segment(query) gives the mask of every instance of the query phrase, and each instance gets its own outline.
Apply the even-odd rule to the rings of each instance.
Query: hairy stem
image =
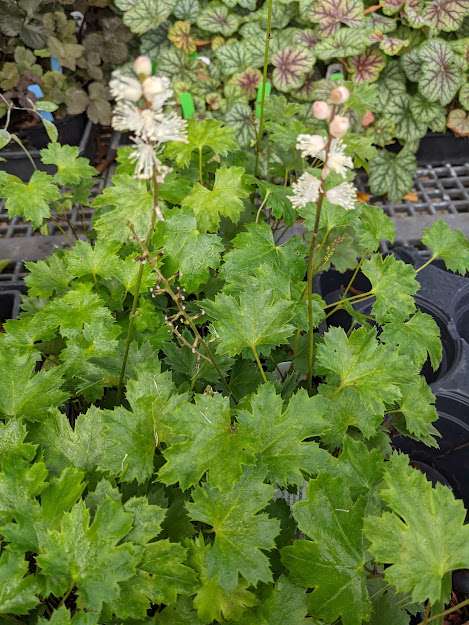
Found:
[[[321,213],[325,195],[323,187],[323,183],[326,177],[325,172],[327,162],[332,142],[332,137],[330,134],[325,149],[324,166],[321,172],[321,179],[320,195],[318,200],[315,219],[309,251],[307,269],[307,300],[308,322],[307,353],[307,380],[308,390],[312,392],[313,359],[314,361],[314,336],[313,307],[312,298],[313,292],[314,262],[315,252],[319,230]]]
[[[267,383],[268,381],[264,371],[257,352],[255,345],[251,345],[251,350],[252,352],[258,367],[260,373],[264,383]]]
[[[142,260],[139,267],[132,305],[130,313],[127,333],[122,364],[118,384],[118,396],[121,395],[124,381],[129,353],[133,337],[133,332],[140,294],[145,265]],[[149,247],[156,223],[157,215],[160,219],[161,213],[158,205],[159,195],[159,186],[155,170],[153,174],[152,184],[153,198],[150,225],[145,242],[145,248]]]
[[[266,89],[268,70],[271,33],[272,27],[272,22],[273,0],[267,0],[267,23],[264,53],[263,75],[263,79],[261,95],[260,112],[259,125],[256,144],[256,151],[255,172],[256,176],[258,175],[261,144],[264,128],[264,119],[265,105]]]

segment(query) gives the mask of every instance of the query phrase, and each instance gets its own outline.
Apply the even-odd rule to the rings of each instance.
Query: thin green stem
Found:
[[[434,255],[429,259],[422,265],[416,269],[416,273],[418,273],[424,269],[432,263],[437,257],[438,256]]]
[[[141,288],[145,266],[143,260],[139,267],[131,310],[130,313],[127,333],[122,364],[118,384],[118,396],[121,396],[124,381],[129,353],[133,337],[133,333],[135,321],[140,295]],[[154,170],[152,182],[153,198],[150,225],[145,242],[145,248],[149,247],[156,223],[157,215],[161,215],[158,204],[159,198],[159,186],[156,173]]]
[[[256,219],[255,223],[258,224],[260,215],[267,202],[268,199],[271,194],[271,192],[272,191],[268,190],[265,197],[262,202],[258,210],[256,215]]]
[[[199,171],[199,181],[202,186],[203,184],[203,152],[202,147],[199,147],[199,157],[198,161]]]
[[[425,625],[425,623],[429,623],[435,621],[455,612],[459,610],[464,607],[469,606],[469,599],[465,599],[465,600],[450,608],[435,615],[433,615],[425,621],[426,620],[422,621],[419,625]]]
[[[266,95],[266,88],[268,72],[269,58],[270,44],[272,24],[273,0],[267,0],[267,22],[265,43],[264,50],[263,79],[261,95],[259,127],[257,136],[256,147],[256,153],[255,170],[256,176],[258,175],[261,144],[264,128],[265,101]]]
[[[347,302],[353,304],[359,303],[368,299],[374,296],[373,290],[369,292],[348,298],[340,300],[336,302],[325,307],[325,308],[329,308],[335,306],[332,310],[327,313],[326,319],[333,315],[336,311],[342,308],[343,304]]]
[[[354,282],[361,268],[363,261],[361,258],[355,269],[347,285],[343,294],[343,298],[345,298],[346,297]]]
[[[10,135],[12,140],[14,140],[20,147],[24,152],[29,160],[34,170],[37,171],[37,167],[31,155],[20,139],[15,134],[11,134],[13,135]]]
[[[257,352],[255,345],[251,345],[251,350],[252,352],[258,367],[260,373],[264,383],[267,383],[268,381],[264,371]]]

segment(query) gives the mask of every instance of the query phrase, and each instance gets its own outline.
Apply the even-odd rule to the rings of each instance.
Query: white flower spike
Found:
[[[340,206],[346,210],[352,210],[356,207],[357,195],[357,191],[353,184],[346,182],[344,182],[326,192],[326,198],[331,203]]]
[[[123,101],[138,102],[142,96],[142,90],[141,83],[136,78],[126,75],[119,70],[115,70],[112,75],[113,76],[109,84],[110,90],[112,95],[118,102]]]
[[[324,150],[326,143],[326,139],[320,135],[316,135],[300,134],[297,138],[296,148],[300,151],[303,158],[310,157],[318,157],[321,151]]]
[[[306,172],[292,185],[292,187],[294,194],[290,197],[290,201],[293,207],[298,208],[304,207],[309,203],[313,203],[318,200],[321,186],[321,181],[310,173]]]
[[[327,160],[327,163],[325,164],[326,174],[331,171],[339,174],[345,177],[347,173],[347,170],[353,168],[353,162],[350,156],[345,155],[343,142],[339,139],[332,139]],[[324,152],[319,156],[324,160],[325,156]]]

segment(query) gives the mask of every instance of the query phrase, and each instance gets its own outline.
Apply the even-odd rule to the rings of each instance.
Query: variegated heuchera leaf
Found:
[[[169,17],[176,5],[177,0],[116,0],[116,6],[124,12],[123,21],[129,27],[131,31],[137,34],[143,34],[150,30],[155,29]]]
[[[458,95],[459,102],[466,111],[469,111],[469,84],[467,81],[461,88]]]
[[[287,92],[300,87],[303,83],[306,75],[312,68],[314,64],[314,58],[310,52],[304,49],[288,47],[282,50],[272,57],[272,63],[274,66],[274,70],[272,78],[274,87],[280,91]]]
[[[200,13],[197,19],[197,24],[201,29],[211,33],[219,33],[224,36],[229,36],[235,32],[239,26],[239,20],[238,16],[230,12],[227,6],[215,0],[209,3],[205,9]]]
[[[304,47],[312,51],[319,40],[318,34],[314,30],[310,29],[302,29],[294,33],[292,40],[292,44],[296,47]]]
[[[418,82],[421,74],[421,65],[419,53],[419,48],[413,48],[407,52],[403,53],[400,59],[400,63],[403,70],[408,80],[415,82]]]
[[[384,0],[382,3],[382,8],[383,12],[387,15],[393,15],[399,12],[399,11],[405,2],[405,0]]]
[[[241,147],[249,147],[256,138],[256,128],[253,111],[249,105],[241,102],[238,102],[233,105],[227,113],[225,117],[226,124],[234,129],[236,137]]]
[[[260,83],[262,76],[261,72],[257,69],[253,68],[249,68],[245,70],[245,71],[235,75],[233,78],[234,83],[239,87],[243,95],[249,99],[253,99],[256,95],[257,89]]]
[[[386,55],[393,56],[398,55],[403,49],[409,45],[409,39],[401,39],[401,38],[384,35],[380,43],[380,48]]]
[[[329,36],[333,34],[343,25],[350,27],[359,27],[364,18],[363,11],[363,4],[361,0],[318,0],[312,4],[310,12],[308,16],[313,23],[318,24],[319,30],[322,36]]]
[[[468,0],[432,0],[427,4],[423,13],[423,18],[426,25],[436,32],[442,31],[447,32],[455,31],[460,28],[465,17],[469,16],[469,4]]]
[[[464,137],[469,137],[469,114],[465,111],[461,109],[455,109],[450,112],[448,116],[447,125],[457,136]]]
[[[395,136],[403,142],[417,142],[426,132],[428,123],[413,112],[417,110],[412,108],[412,98],[407,94],[397,94],[390,99],[385,111],[385,116],[393,121],[395,129]]]
[[[414,118],[426,123],[426,124],[430,124],[443,115],[444,118],[445,110],[441,105],[437,103],[428,101],[428,100],[419,94],[411,98],[410,109]]]
[[[191,22],[195,22],[199,13],[200,7],[199,0],[178,0],[174,9],[173,14],[178,20],[186,20]]]
[[[413,181],[417,166],[414,154],[404,149],[400,153],[394,154],[385,150],[381,150],[377,156],[371,162],[369,181],[371,192],[376,195],[387,195],[391,202],[396,202],[400,200],[404,194],[412,189]]]
[[[195,52],[197,48],[194,40],[191,36],[191,23],[188,21],[176,21],[170,28],[168,32],[168,38],[173,44],[176,47],[187,53]]]
[[[355,82],[359,83],[376,81],[385,65],[385,59],[383,54],[376,48],[369,48],[366,52],[348,59],[347,64],[349,70]]]
[[[360,54],[366,50],[369,44],[369,39],[373,30],[369,27],[362,27],[360,28],[342,28],[331,36],[319,41],[314,50],[316,57],[326,61],[331,59],[348,57]]]
[[[252,65],[252,58],[246,46],[241,42],[237,41],[237,42],[226,44],[217,49],[216,54],[216,58],[219,60],[222,73],[226,76],[230,76],[243,71]]]
[[[418,83],[421,94],[427,98],[430,102],[438,102],[443,105],[447,104],[454,98],[462,84],[464,77],[462,64],[458,57],[451,49],[447,42],[441,39],[435,38],[421,45],[419,49],[419,58],[421,62],[421,71]]]

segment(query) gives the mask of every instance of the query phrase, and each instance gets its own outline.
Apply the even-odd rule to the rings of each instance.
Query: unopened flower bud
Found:
[[[333,119],[329,125],[329,131],[332,136],[336,138],[340,138],[344,136],[347,132],[349,128],[350,124],[348,118],[340,115],[336,115]]]
[[[150,58],[147,56],[143,55],[136,58],[133,64],[134,71],[138,76],[145,77],[151,76],[152,72],[152,64]]]
[[[343,104],[349,99],[350,93],[348,89],[344,86],[340,86],[333,89],[330,94],[329,98],[331,103],[338,105]]]
[[[366,128],[372,124],[373,124],[375,120],[375,116],[374,115],[371,111],[367,111],[363,116],[361,120],[361,122],[362,126]]]
[[[312,108],[312,112],[314,117],[319,120],[329,120],[332,112],[331,108],[327,102],[323,101],[314,101]]]

